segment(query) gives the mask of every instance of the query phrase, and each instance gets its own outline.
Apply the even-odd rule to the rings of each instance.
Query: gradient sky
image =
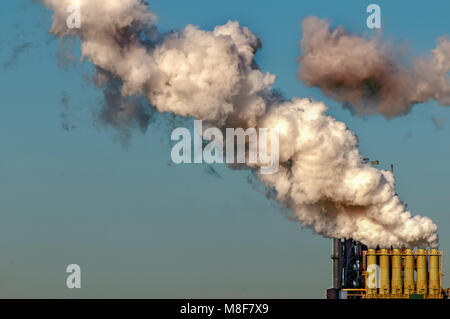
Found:
[[[222,165],[213,166],[220,176],[209,173],[204,165],[170,165],[170,137],[165,118],[159,118],[144,134],[135,130],[126,148],[121,143],[118,133],[95,122],[95,111],[101,104],[102,92],[83,80],[83,73],[92,72],[92,65],[76,63],[67,70],[59,69],[57,57],[58,41],[49,36],[50,13],[26,0],[3,0],[0,16],[0,298],[108,297],[137,298],[323,298],[326,288],[331,286],[331,240],[322,237],[288,219],[288,214],[266,198],[261,185],[247,183],[248,172],[231,170]],[[276,86],[288,96],[312,97],[327,103],[330,114],[344,122],[358,135],[362,156],[380,160],[382,169],[394,164],[398,194],[414,214],[428,215],[439,227],[441,248],[446,256],[450,256],[450,109],[431,103],[416,105],[411,114],[388,122],[381,117],[356,118],[333,101],[324,97],[319,90],[304,87],[296,79],[296,58],[300,55],[301,19],[309,15],[327,18],[359,34],[372,32],[365,25],[367,4],[374,3],[381,5],[384,36],[389,40],[408,45],[412,55],[425,54],[434,47],[436,38],[450,32],[450,1],[255,1],[157,0],[149,3],[159,18],[158,26],[165,31],[193,24],[208,30],[231,19],[247,26],[263,40],[263,48],[256,56],[261,69],[277,75]],[[82,289],[66,289],[66,266],[72,263],[80,264],[82,272]],[[444,287],[450,287],[450,262],[445,267]],[[66,122],[76,127],[67,131],[62,128]],[[433,123],[433,117],[443,124],[438,129]],[[68,100],[65,106],[61,99],[66,95]]]

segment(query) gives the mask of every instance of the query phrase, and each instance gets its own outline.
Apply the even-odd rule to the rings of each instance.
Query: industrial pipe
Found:
[[[390,257],[388,249],[381,249],[380,262],[380,287],[379,294],[382,295],[388,295],[390,291],[390,282],[389,265],[389,261]]]
[[[367,294],[368,298],[373,297],[375,297],[377,294],[378,273],[377,268],[377,257],[375,251],[375,249],[368,249],[367,254],[367,267],[366,282]]]
[[[392,274],[391,291],[393,295],[397,295],[397,296],[402,294],[402,261],[400,249],[395,249],[393,250],[392,261]]]
[[[417,254],[417,294],[420,294],[425,295],[427,292],[427,257],[425,253],[424,249],[418,249]]]
[[[439,297],[440,293],[439,267],[439,257],[437,249],[431,249],[430,251],[429,264],[429,295],[432,297]]]
[[[406,249],[405,251],[404,266],[404,294],[414,294],[414,288],[415,290],[414,281],[414,258],[413,254],[412,249]]]
[[[341,260],[341,240],[334,237],[333,242],[333,253],[332,257],[333,261],[333,288],[340,289],[342,285],[341,283],[342,279]]]

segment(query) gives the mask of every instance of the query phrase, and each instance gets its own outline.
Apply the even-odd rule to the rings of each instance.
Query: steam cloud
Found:
[[[414,104],[435,100],[442,106],[450,106],[450,82],[448,74],[450,70],[450,38],[442,37],[437,40],[437,47],[426,57],[414,59],[412,65],[408,65],[401,49],[391,47],[380,42],[378,38],[366,39],[349,33],[341,26],[332,31],[328,21],[314,17],[308,17],[302,22],[303,36],[301,43],[302,55],[299,60],[298,76],[307,86],[320,88],[325,94],[351,108],[359,115],[381,114],[388,119],[409,113]]]
[[[156,18],[145,3],[139,0],[81,0],[82,29],[67,29],[66,24],[68,0],[43,0],[48,8],[54,11],[51,33],[60,37],[76,36],[81,39],[83,56],[97,67],[99,81],[108,90],[115,86],[110,83],[120,83],[121,96],[111,97],[112,107],[103,113],[104,119],[112,121],[115,127],[135,122],[145,125],[148,116],[133,104],[125,103],[118,107],[122,100],[127,102],[134,96],[146,96],[151,105],[160,112],[170,112],[181,116],[192,117],[218,127],[247,127],[278,128],[280,132],[280,169],[277,174],[259,176],[260,180],[276,191],[276,199],[289,208],[302,224],[327,237],[353,238],[372,246],[438,246],[437,227],[428,217],[412,216],[395,193],[393,176],[390,171],[378,170],[362,162],[356,136],[341,122],[325,114],[326,107],[323,103],[298,98],[283,100],[272,88],[276,76],[260,71],[254,60],[254,54],[261,46],[260,40],[248,29],[234,22],[215,27],[213,31],[203,31],[189,24],[182,30],[161,35],[154,25]]]

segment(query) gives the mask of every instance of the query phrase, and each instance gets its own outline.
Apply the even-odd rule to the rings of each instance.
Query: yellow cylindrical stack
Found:
[[[375,249],[368,249],[367,254],[367,271],[366,278],[367,294],[368,298],[370,298],[376,296],[377,292],[378,275],[377,270],[377,257],[375,253]]]
[[[446,292],[442,288],[443,252],[436,249],[427,250],[418,248],[415,252],[414,249],[396,248],[394,249],[369,249],[364,252],[363,268],[366,279],[366,284],[365,289],[355,289],[355,291],[364,291],[361,295],[362,298],[422,298],[441,299],[446,297]]]
[[[389,265],[389,261],[390,257],[388,249],[381,249],[380,262],[380,287],[379,294],[382,295],[388,295],[390,291],[390,282]]]
[[[391,291],[393,295],[397,295],[397,296],[402,294],[402,267],[401,269],[402,264],[400,249],[395,249],[393,250],[392,261],[392,274]]]
[[[439,267],[439,257],[437,249],[431,249],[430,253],[429,262],[429,295],[432,297],[439,297],[440,293]]]
[[[421,294],[425,295],[427,292],[427,257],[425,253],[424,249],[418,249],[417,254],[417,294]]]
[[[414,294],[414,258],[413,254],[412,249],[406,249],[405,251],[404,266],[404,294]]]

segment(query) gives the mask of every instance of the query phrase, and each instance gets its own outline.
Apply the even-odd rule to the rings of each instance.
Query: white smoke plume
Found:
[[[254,60],[254,55],[261,45],[260,40],[248,29],[234,22],[215,27],[213,31],[203,31],[191,25],[182,30],[160,35],[155,26],[155,15],[141,0],[78,0],[82,15],[82,29],[67,29],[66,24],[66,9],[72,0],[45,0],[45,5],[54,12],[51,34],[61,37],[72,35],[81,38],[83,56],[97,67],[99,81],[103,83],[121,83],[121,96],[126,99],[128,95],[145,95],[152,106],[159,111],[202,120],[219,127],[246,127],[278,128],[280,132],[280,169],[277,174],[259,176],[260,180],[275,191],[277,200],[292,211],[295,217],[304,225],[327,237],[353,238],[371,246],[438,246],[437,226],[427,217],[411,216],[395,193],[393,174],[388,171],[380,171],[364,163],[359,152],[356,137],[344,124],[325,114],[326,107],[323,103],[297,98],[286,102],[271,88],[276,76],[261,72]],[[118,117],[107,112],[105,118],[114,120],[116,126],[133,120],[145,125],[145,113],[125,103],[123,107],[124,117]]]
[[[300,42],[302,54],[299,60],[298,78],[310,87],[319,87],[325,94],[353,110],[356,115],[369,115],[378,113],[389,119],[409,113],[414,104],[435,100],[442,106],[450,106],[450,81],[449,77],[450,65],[450,38],[442,37],[437,40],[437,46],[428,56],[414,59],[410,64],[403,49],[399,47],[382,43],[378,37],[367,39],[350,33],[340,26],[333,30],[328,21],[314,17],[308,17],[302,22],[303,37]]]

